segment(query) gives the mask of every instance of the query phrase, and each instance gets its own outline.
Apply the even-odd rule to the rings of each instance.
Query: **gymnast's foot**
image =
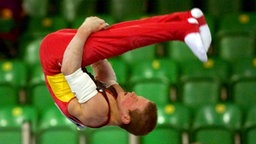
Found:
[[[188,46],[190,48],[194,55],[198,57],[198,59],[202,61],[202,62],[206,62],[208,60],[207,56],[206,52],[207,53],[203,44],[203,41],[202,41],[200,33],[195,31],[196,32],[191,32],[189,33],[185,36],[184,41]],[[188,21],[188,23],[192,24],[196,24],[197,26],[198,22],[195,18],[189,18]]]
[[[205,51],[207,52],[211,44],[212,39],[210,30],[208,25],[205,19],[203,12],[198,8],[193,8],[190,12],[192,17],[196,18],[196,19],[198,22],[199,26],[199,30],[200,34],[204,47]]]

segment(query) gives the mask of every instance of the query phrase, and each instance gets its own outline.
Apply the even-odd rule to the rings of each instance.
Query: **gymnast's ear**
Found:
[[[123,114],[125,115],[121,115],[121,120],[123,124],[129,124],[131,119],[129,114]]]

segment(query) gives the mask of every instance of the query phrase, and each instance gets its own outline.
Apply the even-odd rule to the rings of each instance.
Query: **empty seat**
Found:
[[[214,58],[209,58],[207,62],[203,63],[197,60],[190,60],[184,61],[180,67],[181,71],[180,78],[181,81],[185,81],[191,79],[200,79],[204,78],[205,79],[214,79],[223,83],[228,83],[229,81],[229,79],[231,68],[229,63],[222,59],[216,57]]]
[[[37,38],[39,39],[35,39],[31,41],[25,46],[22,49],[21,58],[22,60],[26,65],[28,69],[29,74],[30,72],[33,68],[36,65],[40,63],[39,54],[40,45],[42,38]]]
[[[17,105],[18,103],[18,91],[7,85],[0,85],[0,97],[1,99],[0,104],[0,108],[13,105]]]
[[[47,15],[48,6],[48,2],[50,1],[46,0],[38,0],[37,2],[29,0],[23,0],[22,3],[23,1],[22,5],[23,5],[24,12],[31,17],[43,17]]]
[[[199,143],[203,143],[220,144],[218,143],[227,144],[234,144],[235,142],[235,137],[237,133],[241,128],[242,120],[242,113],[238,106],[228,103],[221,103],[214,105],[210,105],[203,107],[199,110],[196,112],[191,133],[192,137],[191,142]]]
[[[256,30],[255,21],[256,23],[256,17],[254,13],[246,13],[240,12],[238,13],[230,13],[223,16],[219,21],[220,22],[219,25],[218,31],[221,32],[255,32]]]
[[[37,116],[38,118],[37,112],[33,107],[29,106],[21,106],[15,105],[17,106],[9,106],[0,109],[0,141],[5,143],[12,144],[19,144],[30,143],[32,138],[34,135],[36,130],[37,122]]]
[[[87,143],[90,144],[104,144],[108,143],[115,144],[128,144],[129,142],[129,133],[122,129],[118,127],[110,126],[106,126],[108,127],[102,127],[104,128],[97,129],[93,131],[88,135],[87,134],[88,138]]]
[[[232,64],[232,70],[231,77],[230,79],[232,83],[234,83],[241,80],[246,79],[255,79],[256,77],[256,59],[254,58],[241,58],[243,59],[239,59]]]
[[[186,81],[182,84],[180,93],[181,97],[181,101],[186,105],[196,111],[199,108],[206,105],[213,104],[214,104],[220,101],[221,93],[221,85],[219,82],[219,81],[204,79],[196,80],[190,80]]]
[[[15,28],[15,18],[14,18],[12,13],[13,13],[11,9],[7,8],[5,8],[2,6],[1,5],[0,15],[1,13],[0,18],[0,33],[6,33],[11,32],[12,29]]]
[[[1,60],[0,63],[0,84],[8,85],[12,87],[17,90],[18,89],[23,88],[26,86],[27,80],[27,71],[26,66],[21,60],[17,59],[11,59],[9,60]]]
[[[121,59],[117,58],[111,58],[113,59],[109,59],[109,61],[111,64],[115,72],[117,79],[118,83],[122,86],[126,87],[130,84],[128,84],[129,82],[128,78],[130,70],[129,72],[129,66],[126,62]]]
[[[198,60],[197,57],[196,57],[185,43],[180,41],[170,41],[169,43],[168,41],[167,48],[167,54],[169,58],[173,59],[178,62],[181,63],[185,60],[189,60],[193,59],[194,60]]]
[[[139,82],[141,83],[137,83],[133,86],[132,90],[136,92],[136,94],[144,97],[154,102],[158,105],[159,104],[164,104],[169,103],[171,98],[170,93],[170,89],[169,85],[161,82]]]
[[[133,50],[125,53],[120,56],[122,60],[124,60],[127,64],[132,65],[140,61],[146,61],[151,60],[155,58],[155,49],[156,51],[155,45],[149,45],[147,46]]]
[[[110,12],[113,16],[116,22],[117,21],[122,21],[132,19],[137,19],[145,15],[146,14],[146,10],[145,1],[143,0],[139,1],[135,0],[111,0],[110,3]]]
[[[240,0],[207,0],[203,1],[204,12],[209,14],[217,18],[222,18],[222,17],[224,14],[240,12],[242,7],[242,1]]]
[[[252,144],[256,143],[256,136],[255,138],[256,132],[256,107],[255,105],[252,107],[247,111],[246,110],[246,114],[244,126],[245,131],[243,133],[243,137],[246,144]]]
[[[71,22],[76,20],[76,18],[78,18],[82,16],[85,18],[88,16],[91,16],[96,14],[97,6],[97,0],[64,0],[59,2],[60,4],[56,6],[59,7],[61,16],[60,14],[59,18],[60,17],[61,17],[65,18],[67,21]],[[102,4],[101,7],[103,7]]]
[[[41,113],[46,107],[47,106],[54,105],[54,103],[49,91],[46,85],[43,72],[42,73],[42,68],[40,64],[36,64],[31,71],[31,75],[30,73],[28,84],[29,82],[28,88],[27,86],[28,101],[31,104]]]
[[[163,144],[179,144],[189,140],[187,136],[186,138],[187,130],[189,129],[191,120],[191,114],[189,108],[179,103],[168,103],[170,104],[163,105],[159,105],[158,108],[158,119],[157,126],[152,132],[145,136],[141,137],[141,144],[146,144],[157,143],[161,142]]]
[[[182,0],[184,1],[176,0],[169,1],[165,0],[160,0],[156,1],[156,8],[157,13],[161,14],[165,14],[173,12],[181,11],[185,11],[191,9],[192,7],[193,1],[191,0]]]
[[[233,62],[239,59],[246,58],[250,57],[250,58],[254,57],[255,49],[255,38],[253,34],[246,32],[239,33],[233,32],[222,32],[224,33],[219,33],[217,41],[218,55],[219,57],[232,63]]]
[[[256,88],[256,80],[254,79],[250,79],[246,80],[242,80],[237,82],[232,85],[232,94],[233,102],[237,104],[239,106],[244,110],[246,111],[256,104],[256,94],[255,96],[256,91],[255,86]]]
[[[79,141],[79,132],[76,128],[76,126],[61,113],[56,106],[50,106],[52,107],[45,108],[45,109],[44,113],[40,115],[40,119],[38,127],[37,134],[36,143],[41,144],[45,144],[56,143],[56,142],[64,144],[77,144]]]
[[[174,61],[166,58],[162,59],[156,59],[145,61],[139,61],[133,64],[132,67],[131,71],[130,78],[129,82],[133,84],[138,82],[155,81],[160,81],[164,83],[173,85],[177,83],[179,75],[179,71],[177,63]]]

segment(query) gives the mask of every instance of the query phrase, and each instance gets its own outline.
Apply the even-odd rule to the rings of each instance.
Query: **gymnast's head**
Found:
[[[120,113],[120,117],[122,122],[119,126],[129,132],[135,135],[140,136],[145,135],[152,131],[155,127],[157,122],[157,109],[156,104],[141,96],[137,96],[136,93],[132,92],[122,92],[124,93],[119,93],[119,94],[116,100],[117,101],[117,105]]]

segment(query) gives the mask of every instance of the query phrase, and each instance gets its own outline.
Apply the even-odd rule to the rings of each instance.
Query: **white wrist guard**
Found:
[[[87,101],[98,93],[98,91],[96,89],[96,84],[94,82],[87,73],[84,73],[80,68],[73,73],[69,75],[66,75],[65,77],[72,91],[75,95],[78,100],[79,103],[83,103]]]

